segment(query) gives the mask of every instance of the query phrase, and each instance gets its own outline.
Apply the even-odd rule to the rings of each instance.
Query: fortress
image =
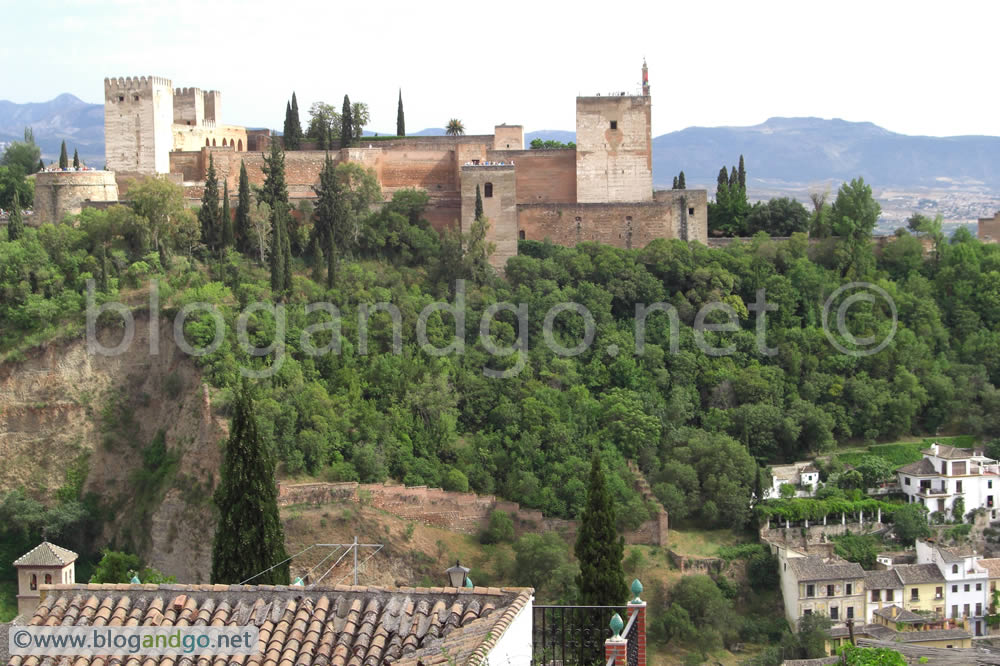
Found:
[[[703,190],[653,190],[651,101],[646,64],[642,64],[642,89],[633,95],[619,94],[576,97],[576,149],[525,150],[522,125],[497,125],[490,135],[398,137],[385,140],[361,138],[358,146],[329,151],[335,162],[354,162],[373,170],[387,201],[398,189],[419,188],[430,194],[427,218],[437,230],[459,227],[465,231],[472,225],[477,185],[490,223],[488,238],[496,247],[492,262],[500,268],[516,253],[518,239],[545,240],[571,246],[584,241],[596,241],[624,248],[642,247],[658,237],[707,242],[707,192]],[[126,193],[128,178],[161,174],[184,186],[189,202],[198,205],[211,155],[219,177],[228,181],[230,192],[235,196],[241,162],[245,163],[251,184],[263,184],[263,152],[269,148],[270,132],[221,124],[221,93],[193,88],[173,88],[170,80],[152,77],[105,79],[105,133],[107,168],[115,173],[119,191]],[[312,199],[327,150],[286,151],[286,178],[291,200]]]

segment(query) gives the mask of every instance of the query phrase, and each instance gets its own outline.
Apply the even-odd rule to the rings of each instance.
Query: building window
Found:
[[[852,606],[848,606],[846,610],[847,615],[847,619],[853,619],[854,617],[854,607]]]
[[[912,588],[911,591],[911,601],[919,601],[919,589],[917,588]]]
[[[838,620],[839,618],[839,609],[836,607],[831,607],[830,610],[830,619],[833,620]]]
[[[963,609],[963,616],[968,617],[970,614],[970,604],[964,604]]]
[[[963,491],[963,483],[961,480],[957,481],[956,482],[956,493],[962,493]]]
[[[493,197],[493,184],[489,182],[484,184],[484,197],[489,198]]]
[[[982,583],[977,583],[976,586],[976,591],[982,591]]]
[[[982,615],[982,604],[981,602],[976,604],[976,610],[975,614],[977,617]]]
[[[124,101],[124,97],[125,96],[121,95],[118,98],[119,103]]]
[[[526,235],[524,230],[519,230],[519,238],[520,240],[524,240],[526,239]]]
[[[138,102],[139,100],[139,95],[134,95],[134,101]]]
[[[970,585],[965,583],[963,592],[969,592],[970,590]]]
[[[30,582],[29,584],[30,590],[37,590],[37,575],[33,574],[32,574],[30,578]]]
[[[613,120],[611,121],[610,122],[610,129],[613,130],[617,130],[617,121]]]
[[[904,477],[904,485],[910,485],[910,478],[908,477]]]
[[[815,595],[815,590],[814,585],[810,584],[806,586],[806,596],[809,597],[814,597]]]
[[[47,586],[48,585],[52,584],[52,578],[51,574],[45,574],[44,578],[44,582]]]
[[[957,585],[953,585],[952,587],[952,591],[953,593],[957,593],[958,591],[958,587]]]
[[[695,214],[695,209],[694,207],[690,207],[689,206],[688,211],[689,216],[694,216]]]
[[[833,585],[827,585],[826,590],[826,595],[829,597],[834,595],[835,586]]]
[[[943,587],[936,587],[935,594],[935,598],[940,600],[943,596]]]
[[[806,609],[803,611],[803,615],[810,615],[812,614],[812,610],[810,609]]]
[[[847,583],[846,586],[846,590],[845,595],[849,596],[853,595],[853,586],[851,583]]]
[[[988,486],[988,488],[992,489],[992,480],[988,480],[987,484]]]
[[[872,589],[874,590],[871,590],[871,600],[872,602],[876,602],[880,601],[880,590],[876,589]]]
[[[957,618],[959,617],[958,612],[958,606],[957,604],[952,606],[952,618]]]
[[[959,571],[958,565],[957,564],[952,566],[952,573],[956,575]]]
[[[894,593],[892,589],[888,589],[886,590],[885,591],[885,600],[890,602],[893,601]]]

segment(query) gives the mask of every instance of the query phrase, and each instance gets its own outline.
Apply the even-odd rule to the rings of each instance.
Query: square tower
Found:
[[[582,203],[651,201],[653,196],[651,128],[651,97],[647,95],[621,95],[576,97],[576,157],[577,201]]]
[[[174,117],[172,81],[161,77],[145,77],[105,78],[105,150],[107,169],[123,174],[138,175],[150,175],[169,173],[169,153],[172,148],[172,125]]]
[[[495,246],[489,263],[501,271],[509,258],[517,255],[518,227],[516,177],[514,165],[504,165],[474,165],[461,167],[460,177],[461,203],[461,233],[468,233],[475,221],[475,206],[477,186],[483,203],[483,212],[489,223],[486,240]]]

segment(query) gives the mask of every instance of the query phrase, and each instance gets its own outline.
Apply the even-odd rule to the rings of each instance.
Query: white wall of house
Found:
[[[946,562],[938,549],[924,541],[917,541],[917,561],[922,564],[935,563],[945,578],[945,616],[949,618],[974,617],[982,617],[988,610],[989,575],[987,570],[978,564],[979,556],[963,558],[961,562]]]
[[[963,497],[965,514],[977,508],[994,509],[1000,501],[1000,476],[996,475],[997,467],[994,461],[981,456],[972,456],[961,459],[947,459],[925,453],[924,458],[930,462],[937,473],[932,476],[917,476],[910,474],[898,473],[899,484],[909,503],[923,503],[931,514],[940,511],[951,515],[957,497]],[[934,492],[921,494],[921,481],[928,482]],[[932,450],[936,450],[936,445],[932,445]]]
[[[532,615],[533,597],[519,612],[501,636],[492,650],[488,653],[486,663],[494,665],[530,666],[532,654]]]

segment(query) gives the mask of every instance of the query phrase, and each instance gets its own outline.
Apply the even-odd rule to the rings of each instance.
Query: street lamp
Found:
[[[461,566],[458,560],[456,560],[456,565],[446,570],[451,586],[451,587],[460,588],[466,586],[467,575],[470,570],[468,568]]]

